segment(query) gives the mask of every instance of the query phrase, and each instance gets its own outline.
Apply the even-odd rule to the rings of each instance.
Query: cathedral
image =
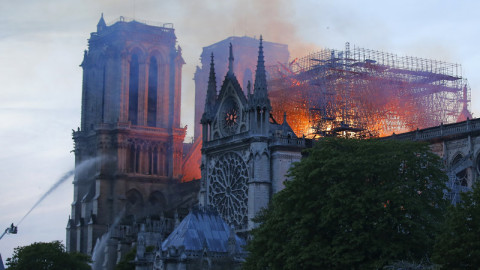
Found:
[[[304,138],[298,138],[288,124],[286,114],[281,122],[274,119],[267,91],[267,81],[262,38],[260,38],[253,84],[248,79],[240,85],[234,72],[234,57],[232,44],[228,49],[228,69],[221,86],[218,90],[213,53],[211,57],[205,94],[204,111],[200,120],[202,128],[201,141],[201,181],[184,181],[185,157],[183,153],[186,127],[180,126],[181,74],[184,63],[172,24],[152,25],[122,18],[107,26],[102,15],[95,32],[91,33],[81,66],[83,73],[81,109],[81,124],[73,133],[75,161],[74,196],[67,225],[66,245],[68,250],[93,255],[95,269],[112,269],[133,246],[137,246],[136,269],[152,269],[161,262],[174,267],[187,264],[194,268],[199,255],[210,265],[215,265],[217,256],[224,263],[233,263],[237,269],[244,255],[237,233],[243,235],[256,226],[251,220],[261,208],[266,207],[273,194],[281,190],[291,163],[301,160],[301,152],[309,141]],[[211,229],[203,232],[206,238],[191,238],[190,228],[199,224],[216,227],[213,237],[218,245],[178,245],[182,241],[208,241]],[[96,164],[87,168],[81,165],[89,162]]]
[[[306,138],[298,138],[289,125],[285,114],[281,125],[271,115],[272,109],[267,92],[267,83],[262,38],[260,40],[257,64],[254,79],[253,90],[249,81],[247,85],[247,94],[245,95],[234,73],[234,60],[232,44],[230,44],[228,70],[218,93],[217,92],[214,58],[212,54],[204,111],[201,119],[202,129],[202,139],[201,184],[199,198],[199,204],[205,206],[212,206],[217,210],[226,222],[235,228],[237,232],[245,232],[255,227],[252,219],[262,208],[266,207],[273,194],[284,188],[283,182],[287,179],[286,174],[292,163],[301,160],[301,152],[306,146]]]
[[[68,251],[75,251],[90,255],[94,258],[94,269],[113,269],[135,245],[136,251],[134,263],[137,270],[157,269],[239,269],[246,255],[243,246],[249,231],[258,225],[252,220],[260,210],[266,207],[274,194],[282,190],[288,178],[287,173],[292,164],[301,160],[303,149],[311,147],[313,141],[296,135],[288,123],[286,112],[281,121],[272,116],[282,113],[273,109],[268,95],[267,74],[262,36],[259,41],[258,53],[250,51],[247,59],[257,58],[255,74],[250,74],[246,65],[235,65],[233,44],[228,46],[228,68],[220,71],[224,81],[217,79],[213,52],[211,53],[208,74],[206,66],[195,78],[205,77],[204,88],[196,92],[204,95],[203,112],[198,120],[201,126],[201,134],[194,134],[200,140],[190,149],[201,148],[201,163],[197,165],[195,157],[191,154],[184,156],[186,127],[180,126],[181,83],[182,67],[185,64],[172,24],[152,25],[122,18],[107,26],[102,15],[95,32],[91,34],[81,65],[83,72],[81,111],[81,125],[73,133],[75,161],[74,194],[66,230],[66,246]],[[383,139],[426,141],[445,163],[451,191],[446,195],[454,203],[459,202],[459,193],[470,189],[480,174],[480,119],[467,120],[462,122],[434,127],[391,136]],[[199,166],[201,173],[201,181],[190,181],[186,171],[189,166]],[[289,53],[285,46],[271,44],[279,50],[274,55],[281,58]],[[237,79],[234,66],[240,67],[242,75]],[[85,169],[84,163],[96,164]],[[210,48],[226,44],[222,42]]]
[[[173,27],[169,24],[154,26],[123,18],[108,26],[102,16],[97,25],[97,31],[91,34],[81,67],[83,72],[81,111],[81,126],[73,132],[75,163],[77,168],[74,180],[74,197],[71,207],[71,215],[68,221],[66,243],[68,251],[76,251],[91,255],[98,239],[119,219],[124,223],[133,224],[146,217],[173,217],[181,209],[186,209],[197,202],[198,182],[180,183],[182,172],[183,143],[187,127],[180,127],[181,81],[183,62],[181,48],[176,46],[176,37]],[[80,170],[81,164],[94,158],[96,166],[87,170]]]

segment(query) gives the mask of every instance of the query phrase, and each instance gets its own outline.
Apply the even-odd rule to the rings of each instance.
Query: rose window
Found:
[[[222,131],[225,136],[233,135],[236,131],[239,123],[239,116],[238,112],[239,110],[239,106],[237,102],[232,98],[228,98],[223,102],[220,114],[221,129]]]
[[[228,153],[221,156],[217,161],[214,167],[210,169],[209,180],[209,204],[214,206],[219,212],[228,224],[233,225],[238,228],[246,225],[248,219],[247,216],[248,210],[247,206],[248,186],[248,176],[247,167],[245,163],[239,155],[235,153]]]

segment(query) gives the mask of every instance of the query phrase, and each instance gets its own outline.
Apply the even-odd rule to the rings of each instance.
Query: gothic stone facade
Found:
[[[67,250],[91,254],[97,239],[103,235],[118,216],[141,218],[182,205],[191,193],[196,194],[191,189],[193,185],[186,186],[178,183],[181,176],[182,148],[186,128],[180,127],[181,69],[184,63],[181,54],[180,47],[176,48],[176,37],[173,29],[167,25],[160,27],[148,25],[134,21],[127,21],[121,17],[116,23],[107,26],[102,16],[97,26],[97,31],[91,34],[82,64],[83,76],[81,126],[73,134],[76,169],[74,181],[74,199],[72,205],[71,216],[67,224]],[[80,170],[82,163],[95,157],[96,165],[85,170]]]
[[[238,232],[248,230],[256,226],[251,220],[260,209],[266,207],[272,195],[283,188],[283,183],[286,179],[285,174],[292,163],[301,160],[301,151],[305,146],[305,139],[296,137],[286,120],[286,115],[282,124],[278,124],[271,116],[271,107],[267,92],[267,84],[263,53],[262,38],[260,44],[253,93],[249,82],[245,95],[233,71],[234,63],[232,45],[230,45],[229,68],[218,95],[212,53],[212,57],[204,111],[201,121],[202,127],[202,160],[201,167],[202,179],[199,198],[200,205],[215,207],[226,222],[235,228]]]
[[[456,203],[460,199],[459,192],[469,190],[476,181],[480,175],[480,119],[477,118],[456,123],[438,126],[415,131],[391,136],[387,138],[390,139],[421,141],[428,142],[433,152],[439,155],[443,160],[449,179],[448,185],[452,191],[449,195],[452,203]]]
[[[203,48],[200,58],[201,63],[201,67],[197,67],[194,77],[195,85],[195,106],[194,137],[195,141],[184,162],[184,170],[183,181],[187,181],[201,178],[200,164],[201,166],[202,129],[200,121],[204,112],[207,84],[209,76],[210,56],[213,53],[216,59],[216,74],[226,74],[228,67],[228,56],[229,52],[228,45],[230,43],[234,46],[237,59],[233,64],[234,71],[236,70],[235,76],[246,95],[246,88],[248,81],[252,81],[257,60],[258,39],[246,36],[240,37],[233,36]],[[288,45],[270,42],[263,42],[266,56],[265,61],[266,67],[271,67],[288,62],[289,56]],[[218,86],[222,81],[222,77],[217,77],[216,82]],[[267,80],[272,78],[267,71]]]
[[[195,85],[195,115],[194,136],[196,140],[202,134],[200,121],[204,111],[207,84],[209,76],[210,56],[213,53],[216,59],[216,74],[226,74],[228,70],[228,59],[229,51],[228,46],[230,42],[234,48],[237,60],[234,63],[235,76],[243,90],[245,91],[248,81],[253,81],[253,78],[256,62],[257,64],[258,39],[246,36],[239,37],[232,36],[203,48],[200,58],[201,63],[201,67],[197,67],[194,77]],[[265,54],[265,67],[277,65],[279,63],[284,64],[288,62],[289,56],[288,45],[277,43],[264,41],[263,43]],[[215,79],[218,86],[222,81],[222,76]],[[267,73],[267,80],[269,79]]]

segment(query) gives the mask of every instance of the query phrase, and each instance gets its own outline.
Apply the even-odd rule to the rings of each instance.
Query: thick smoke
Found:
[[[179,43],[183,50],[183,56],[187,64],[183,67],[182,122],[188,123],[189,127],[187,136],[193,136],[193,108],[195,103],[194,86],[192,79],[195,72],[196,66],[200,64],[198,60],[202,52],[202,47],[208,46],[232,36],[241,36],[258,37],[262,34],[265,41],[288,44],[291,58],[302,56],[309,51],[314,51],[315,46],[302,39],[298,27],[294,22],[295,6],[295,1],[273,0],[260,1],[256,0],[234,1],[196,1],[180,0],[175,4],[180,15],[173,20]],[[236,59],[242,58],[235,55]]]
[[[107,24],[112,22],[121,15],[141,20],[165,22],[174,24],[175,32],[186,64],[183,68],[182,81],[182,123],[189,125],[188,136],[193,136],[193,127],[194,89],[193,79],[196,68],[200,63],[198,59],[202,52],[202,47],[208,46],[232,36],[243,36],[258,37],[262,34],[265,41],[287,44],[292,58],[304,56],[308,52],[315,51],[319,47],[303,39],[300,30],[306,27],[295,20],[296,14],[302,12],[296,1],[278,0],[261,0],[226,1],[208,0],[201,1],[183,0],[141,0],[119,3],[113,0],[99,2],[98,10],[104,11]],[[98,20],[100,13],[95,19]]]
[[[314,48],[313,44],[305,43],[300,36],[297,27],[293,21],[296,10],[295,1],[279,0],[268,0],[262,1],[254,0],[236,1],[232,3],[231,1],[222,2],[214,1],[190,1],[184,0],[179,2],[184,13],[186,14],[175,23],[181,32],[185,26],[190,29],[195,29],[196,34],[194,36],[196,44],[203,44],[206,46],[224,39],[229,36],[259,36],[261,33],[267,41],[288,44],[292,55],[301,55]]]

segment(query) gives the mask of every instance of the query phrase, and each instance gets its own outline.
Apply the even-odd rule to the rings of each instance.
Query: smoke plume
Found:
[[[298,32],[297,27],[293,21],[295,12],[295,1],[279,0],[272,0],[258,1],[254,0],[236,1],[232,3],[231,1],[222,2],[216,1],[190,1],[184,0],[179,2],[184,13],[186,14],[175,23],[179,31],[183,31],[183,28],[194,29],[197,33],[193,38],[202,40],[196,40],[195,44],[204,44],[206,46],[224,39],[229,36],[259,36],[261,33],[267,41],[288,44],[292,55],[303,55],[307,51],[313,49],[314,45],[303,41]]]

